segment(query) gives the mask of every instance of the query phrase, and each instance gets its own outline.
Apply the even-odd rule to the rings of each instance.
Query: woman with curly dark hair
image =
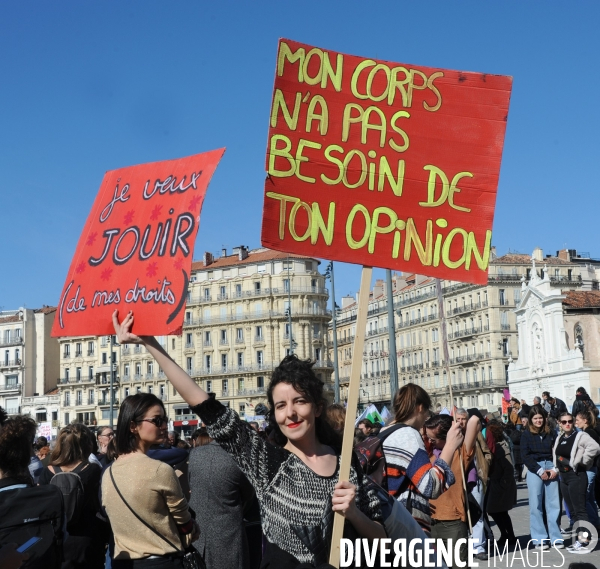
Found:
[[[120,343],[142,343],[157,362],[177,391],[205,423],[212,438],[231,455],[253,486],[260,504],[263,531],[268,543],[261,566],[282,569],[295,568],[301,563],[321,564],[327,560],[334,511],[342,514],[359,537],[370,539],[387,537],[381,521],[379,502],[374,492],[368,492],[357,472],[352,468],[349,481],[338,481],[340,438],[323,417],[327,404],[323,394],[323,384],[316,376],[310,362],[300,360],[295,356],[287,356],[274,371],[267,393],[270,408],[269,419],[277,443],[284,446],[274,446],[261,439],[256,432],[231,409],[222,405],[200,387],[180,366],[176,364],[153,337],[139,337],[132,334],[133,314],[129,313],[120,325],[116,310],[112,319]]]

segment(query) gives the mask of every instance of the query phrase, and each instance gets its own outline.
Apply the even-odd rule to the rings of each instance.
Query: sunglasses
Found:
[[[138,422],[148,422],[153,424],[154,425],[159,428],[163,426],[163,425],[167,425],[169,420],[167,417],[164,416],[160,417],[156,417],[148,419],[143,419]]]
[[[573,424],[573,420],[560,420],[561,424]]]

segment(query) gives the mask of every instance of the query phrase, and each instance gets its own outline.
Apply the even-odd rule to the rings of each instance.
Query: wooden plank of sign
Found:
[[[361,278],[356,325],[356,332],[353,346],[351,370],[349,382],[345,424],[344,428],[339,477],[339,481],[348,481],[349,477],[353,450],[354,424],[357,411],[364,344],[364,338],[366,329],[369,295],[372,273],[372,267],[363,266]],[[340,544],[343,534],[345,517],[336,511],[334,519],[329,563],[339,569],[340,559]]]

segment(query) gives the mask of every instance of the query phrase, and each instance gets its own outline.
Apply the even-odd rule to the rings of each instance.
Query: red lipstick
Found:
[[[292,429],[296,428],[301,425],[302,422],[294,422],[296,423],[291,423],[287,425],[287,427]]]

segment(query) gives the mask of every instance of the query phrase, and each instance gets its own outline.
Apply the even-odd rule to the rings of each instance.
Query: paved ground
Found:
[[[565,550],[558,551],[553,549],[541,553],[533,549],[526,550],[527,543],[530,538],[529,531],[529,504],[526,484],[521,482],[518,486],[518,499],[517,506],[510,511],[514,529],[521,546],[509,551],[509,555],[502,558],[490,556],[489,562],[479,562],[479,568],[490,567],[520,569],[532,567],[563,567],[567,569],[571,563],[576,562],[591,563],[600,569],[600,542],[591,553],[583,555],[570,554]],[[500,537],[500,532],[490,519],[496,540]],[[561,527],[568,527],[567,517],[563,515]],[[566,538],[565,545],[571,545],[571,538]],[[489,548],[493,551],[493,545]]]

